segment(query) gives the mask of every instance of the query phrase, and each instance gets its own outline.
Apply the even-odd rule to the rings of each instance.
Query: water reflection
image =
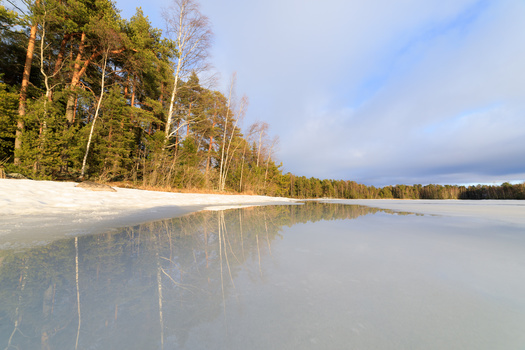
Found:
[[[525,240],[522,226],[497,221],[439,216],[420,216],[358,206],[308,203],[300,206],[257,207],[219,212],[204,212],[164,221],[153,222],[99,235],[74,237],[24,251],[0,250],[0,349],[347,349],[445,349],[459,347],[466,349],[521,349],[525,343]]]
[[[134,349],[183,347],[191,330],[226,314],[230,297],[236,295],[235,279],[248,266],[255,267],[260,278],[263,273],[260,257],[272,254],[272,244],[285,226],[322,220],[354,219],[364,215],[390,211],[357,206],[308,202],[300,206],[257,207],[219,212],[203,212],[169,220],[149,223],[99,235],[77,237],[53,242],[47,246],[21,251],[0,251],[0,347],[8,349],[32,349],[123,348]]]

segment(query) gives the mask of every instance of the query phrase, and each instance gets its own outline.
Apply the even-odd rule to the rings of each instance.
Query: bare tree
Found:
[[[94,131],[96,121],[100,111],[102,101],[104,94],[105,85],[106,71],[107,64],[108,54],[109,49],[108,48],[104,54],[102,69],[101,85],[101,89],[96,108],[94,117],[92,123],[88,140],[86,147],[86,151],[84,156],[82,165],[80,179],[84,178],[87,160]]]
[[[248,99],[246,95],[242,97],[238,105],[238,110],[236,116],[231,115],[231,110],[236,103],[234,101],[233,92],[236,81],[236,73],[234,73],[231,80],[227,105],[226,114],[224,120],[222,141],[221,148],[221,156],[219,174],[219,190],[224,192],[228,172],[236,150],[240,147],[241,143],[237,142],[232,148],[232,143],[236,135],[237,125],[241,122],[245,115],[248,104]],[[228,124],[230,120],[230,118],[232,124],[229,128]]]
[[[222,178],[222,186],[221,190],[224,191],[227,176],[229,169],[233,162],[233,158],[237,150],[241,144],[240,142],[236,142],[235,146],[232,151],[232,142],[236,133],[238,123],[243,120],[245,115],[247,106],[248,104],[248,100],[247,96],[243,96],[241,99],[236,118],[229,138],[224,160],[224,164]]]
[[[267,136],[267,134],[269,127],[268,123],[264,122],[261,122],[257,121],[250,126],[249,131],[249,135],[256,135],[258,136],[257,145],[257,158],[256,163],[257,167],[259,166],[261,155],[263,143],[263,139]]]
[[[46,73],[45,66],[45,50],[50,46],[45,44],[46,36],[46,30],[48,11],[47,5],[45,2],[41,4],[42,18],[41,24],[42,30],[40,40],[40,71],[44,79],[44,83],[46,91],[43,108],[43,114],[41,122],[40,142],[40,152],[35,163],[35,173],[40,166],[40,162],[46,141],[48,109],[48,102],[52,102],[52,92],[55,86],[50,86],[50,79],[54,78],[60,71],[62,67],[63,60],[59,58],[57,60],[57,65],[55,65],[53,74]],[[51,12],[53,12],[54,8],[50,8]]]
[[[163,11],[163,17],[166,23],[167,29],[167,35],[172,38],[176,47],[175,61],[174,84],[172,91],[166,125],[164,147],[165,148],[171,136],[175,134],[177,130],[172,131],[173,120],[176,96],[177,96],[179,80],[191,72],[199,73],[207,68],[207,57],[212,35],[208,18],[200,13],[198,3],[193,0],[173,0],[172,5]]]
[[[274,148],[279,142],[279,137],[276,135],[272,140],[270,148],[269,148],[266,162],[265,179],[265,185],[266,187],[267,176],[268,178],[268,173],[269,163],[272,157]]]
[[[227,127],[229,116],[232,97],[232,93],[235,85],[236,78],[236,74],[234,73],[231,80],[230,84],[229,93],[226,111],[223,128],[224,128],[223,133],[221,152],[221,159],[219,175],[219,188],[221,191],[224,190],[223,179],[223,172],[225,168],[224,166],[226,141]]]
[[[90,132],[82,165],[80,178],[83,179],[85,175],[86,165],[95,128],[95,124],[100,113],[102,102],[104,96],[106,79],[108,66],[109,54],[124,51],[122,50],[112,50],[113,47],[121,47],[121,38],[118,32],[113,29],[110,24],[102,20],[98,24],[97,30],[100,41],[100,46],[105,48],[104,49],[102,60],[102,70],[100,84],[100,93],[98,97],[94,117],[91,126]]]

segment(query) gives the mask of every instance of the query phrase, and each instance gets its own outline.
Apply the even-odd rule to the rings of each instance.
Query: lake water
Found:
[[[302,205],[259,207],[213,212],[202,212],[170,220],[150,223],[100,234],[63,239],[44,246],[18,251],[0,250],[0,349],[489,349],[525,349],[525,227],[499,221],[415,214],[350,205],[309,203]]]

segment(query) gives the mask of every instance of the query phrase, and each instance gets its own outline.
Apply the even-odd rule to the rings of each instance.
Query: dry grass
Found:
[[[184,193],[208,194],[221,195],[258,195],[252,191],[248,191],[240,193],[236,192],[225,191],[223,192],[210,189],[196,188],[176,188],[168,186],[154,186],[138,184],[135,184],[129,181],[123,181],[119,182],[105,182],[110,186],[123,188],[144,190],[165,192]]]

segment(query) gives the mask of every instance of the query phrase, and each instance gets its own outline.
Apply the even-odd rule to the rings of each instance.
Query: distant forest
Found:
[[[19,173],[33,179],[76,180],[90,179],[105,182],[119,182],[142,188],[167,190],[178,189],[205,191],[232,192],[301,198],[323,198],[504,199],[525,199],[525,185],[480,186],[400,185],[377,188],[349,181],[308,178],[282,172],[282,165],[273,158],[279,139],[269,137],[269,124],[257,122],[242,129],[242,121],[249,99],[235,97],[233,76],[227,92],[215,91],[210,75],[208,50],[212,40],[210,24],[194,0],[173,0],[171,6],[163,11],[166,27],[164,31],[154,27],[139,7],[130,20],[121,18],[115,4],[109,0],[24,0],[27,7],[10,10],[0,4],[0,173]]]

